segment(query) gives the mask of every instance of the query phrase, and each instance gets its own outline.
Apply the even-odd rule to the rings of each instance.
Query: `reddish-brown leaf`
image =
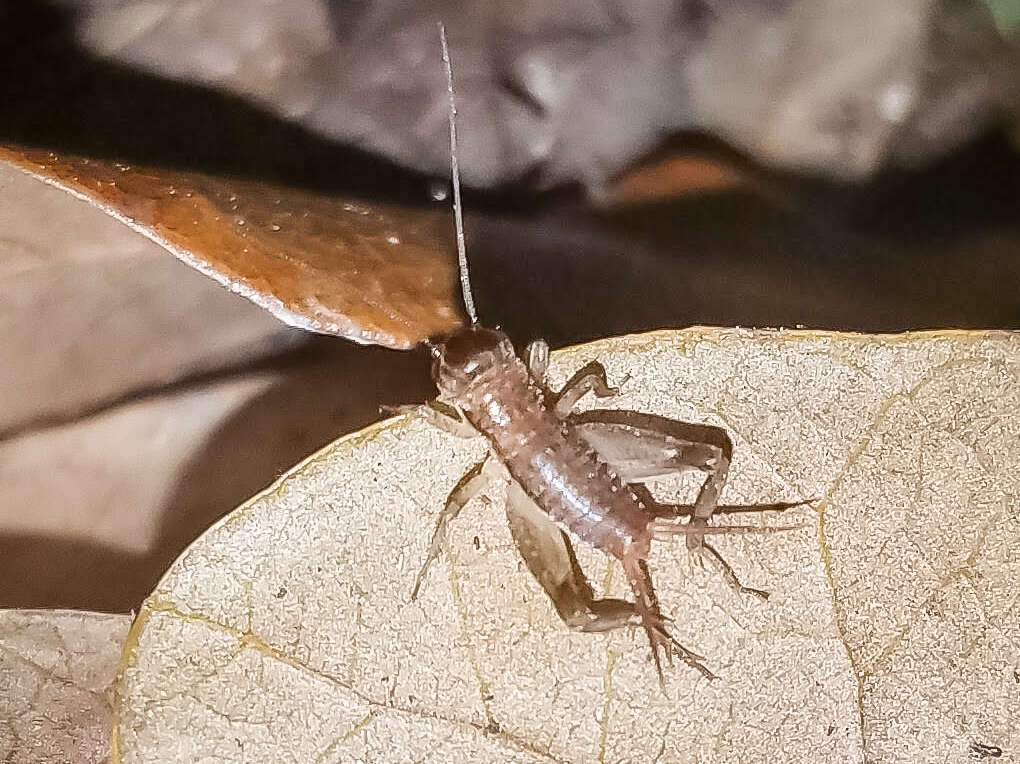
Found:
[[[735,166],[720,159],[679,153],[670,153],[638,164],[611,184],[609,190],[609,202],[621,205],[649,203],[672,197],[709,192],[717,192],[739,187],[745,183],[745,179]]]
[[[25,148],[0,146],[0,158],[103,209],[199,270],[272,312],[285,323],[313,331],[396,348],[409,348],[429,336],[450,331],[460,323],[454,261],[441,233],[451,220],[446,212],[335,197],[248,180],[214,177],[195,172],[137,166]]]

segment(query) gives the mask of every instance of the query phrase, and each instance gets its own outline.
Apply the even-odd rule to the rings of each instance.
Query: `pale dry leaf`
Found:
[[[66,762],[104,762],[109,760],[109,732],[112,720],[112,686],[119,664],[122,644],[130,625],[130,616],[68,611],[0,610],[0,759],[9,764],[62,764]]]
[[[811,507],[751,522],[805,524],[803,529],[774,535],[721,538],[718,545],[746,582],[773,592],[767,603],[738,596],[712,571],[691,566],[682,544],[657,544],[649,564],[679,640],[701,653],[720,678],[711,682],[681,665],[669,669],[662,694],[642,635],[626,631],[597,635],[569,633],[519,559],[503,519],[501,491],[468,505],[453,527],[446,554],[416,603],[408,597],[436,516],[453,484],[486,447],[478,440],[458,440],[415,419],[391,420],[330,445],[213,528],[178,561],[144,605],[126,648],[115,741],[120,761],[215,759],[333,761],[693,761],[965,761],[976,744],[1015,753],[1020,742],[1015,703],[1017,665],[1017,480],[1020,338],[1011,334],[951,332],[888,336],[698,329],[605,340],[555,354],[553,384],[591,358],[603,360],[613,381],[631,375],[622,394],[608,405],[723,424],[735,439],[735,457],[724,502],[821,498]],[[593,580],[622,595],[622,575],[604,557],[585,548],[580,558]],[[658,481],[653,487],[660,497],[690,492],[691,482]]]

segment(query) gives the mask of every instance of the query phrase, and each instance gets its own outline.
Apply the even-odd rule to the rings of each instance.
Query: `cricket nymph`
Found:
[[[470,287],[461,211],[452,70],[443,26],[439,27],[448,86],[452,176],[460,278],[469,325],[446,338],[427,343],[433,355],[432,375],[440,397],[413,410],[444,430],[463,437],[485,436],[490,452],[456,483],[439,515],[426,558],[411,593],[416,598],[430,565],[441,552],[448,527],[463,507],[493,479],[509,480],[506,511],[510,530],[525,563],[569,628],[591,632],[640,624],[648,636],[659,679],[663,681],[661,658],[679,657],[707,677],[713,677],[697,655],[683,647],[668,632],[646,563],[652,540],[686,535],[688,547],[718,565],[729,583],[739,591],[765,597],[765,592],[742,586],[731,568],[704,538],[710,534],[760,532],[766,529],[743,526],[708,526],[714,513],[785,509],[803,502],[721,507],[718,502],[733,452],[728,434],[717,426],[682,422],[642,412],[615,410],[574,411],[575,404],[590,391],[602,399],[616,394],[601,363],[592,361],[577,371],[561,390],[553,393],[546,382],[549,348],[545,341],[532,342],[520,356],[506,333],[479,324]],[[576,558],[570,534],[621,562],[635,601],[596,596]],[[707,474],[693,505],[674,505],[657,502],[642,482],[691,469]]]
[[[646,562],[652,539],[687,535],[689,546],[707,554],[739,591],[765,596],[763,592],[741,586],[732,570],[703,538],[708,534],[759,531],[745,526],[707,526],[712,512],[784,509],[791,503],[718,508],[717,500],[729,463],[732,447],[724,430],[713,426],[685,423],[639,412],[596,410],[581,414],[571,413],[575,403],[590,391],[601,397],[616,395],[601,364],[594,361],[581,368],[557,394],[546,387],[548,348],[542,341],[532,343],[521,358],[505,333],[475,323],[433,345],[433,378],[441,395],[419,411],[435,425],[462,436],[484,435],[490,445],[490,455],[474,466],[455,486],[437,523],[430,550],[414,587],[415,597],[431,563],[438,556],[449,524],[469,499],[481,492],[489,480],[502,473],[510,476],[507,515],[510,528],[524,561],[551,599],[560,616],[572,628],[583,631],[603,631],[639,623],[648,635],[660,681],[662,653],[670,662],[675,654],[706,676],[712,676],[696,654],[683,647],[668,633]],[[620,561],[635,599],[596,598],[574,554],[571,540],[566,533]],[[694,506],[665,505],[657,502],[639,482],[650,477],[694,469],[709,474]]]

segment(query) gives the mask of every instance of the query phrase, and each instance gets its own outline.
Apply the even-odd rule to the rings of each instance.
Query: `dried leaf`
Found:
[[[502,516],[500,495],[470,503],[454,525],[446,555],[416,603],[408,597],[438,510],[455,481],[486,448],[479,440],[458,440],[415,419],[394,419],[334,443],[232,514],[192,546],[146,602],[128,639],[115,738],[120,761],[222,759],[535,761],[658,760],[964,761],[975,744],[1017,751],[1020,739],[1015,703],[1019,634],[1015,594],[1020,533],[1016,509],[1020,431],[1020,338],[1011,334],[950,332],[871,337],[810,332],[691,330],[610,339],[558,353],[554,361],[554,384],[591,357],[605,361],[611,379],[632,376],[614,405],[725,425],[735,439],[735,457],[724,502],[822,497],[813,508],[791,513],[806,529],[776,535],[721,538],[720,548],[745,581],[773,592],[767,603],[739,597],[711,570],[692,569],[681,544],[659,544],[650,562],[662,601],[681,642],[701,652],[720,678],[712,683],[679,665],[667,673],[666,697],[659,691],[641,634],[588,635],[568,632],[517,557]],[[621,575],[603,556],[582,548],[581,562],[596,582],[622,593]],[[690,492],[691,482],[655,484],[658,496]]]
[[[343,199],[246,180],[217,178],[195,172],[141,167],[17,147],[0,147],[0,158],[99,207],[173,253],[177,257],[273,313],[287,324],[317,332],[340,335],[360,342],[407,349],[429,335],[449,331],[460,323],[455,307],[453,263],[439,233],[449,226],[449,212]]]
[[[700,156],[679,152],[673,152],[650,158],[631,169],[612,183],[607,192],[607,200],[615,204],[639,204],[652,202],[673,196],[730,190],[745,184],[746,180],[738,168],[721,158]]]
[[[209,385],[151,396],[57,427],[47,427],[0,443],[0,601],[7,606],[82,606],[110,610],[133,608],[187,543],[232,505],[225,501],[237,476],[230,474],[207,480],[199,497],[188,493],[187,480],[198,482],[194,461],[232,420],[281,381],[277,373],[249,373]],[[258,444],[269,453],[276,444],[265,437]],[[249,486],[266,485],[266,476],[261,483],[248,477]]]
[[[166,389],[71,422],[24,433],[0,443],[0,607],[74,607],[119,612],[138,607],[178,555],[209,526],[236,505],[271,483],[282,471],[342,433],[353,431],[378,418],[378,404],[421,400],[429,393],[418,356],[334,342],[336,353],[257,370],[240,370],[216,380]]]
[[[0,322],[5,362],[0,370],[0,437],[9,438],[13,432],[71,420],[124,397],[170,385],[181,380],[257,362],[290,349],[310,335],[284,327],[271,316],[180,263],[109,216],[6,165],[0,164]]]
[[[231,508],[269,484],[282,471],[342,433],[357,429],[378,417],[378,404],[422,399],[428,386],[420,356],[352,345],[286,327],[267,312],[228,291],[99,210],[4,163],[0,168],[0,324],[5,356],[0,375],[0,607],[72,607],[123,613],[138,605],[188,543]]]
[[[68,611],[34,611],[0,610],[0,742],[0,758],[8,764],[62,764],[66,762],[105,762],[109,755],[109,730],[112,722],[111,687],[117,671],[123,641],[130,624],[130,616]]]

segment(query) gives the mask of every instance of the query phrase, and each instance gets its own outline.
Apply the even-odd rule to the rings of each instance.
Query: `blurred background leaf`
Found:
[[[577,0],[551,5],[535,1],[479,4],[455,0],[410,5],[394,0],[315,0],[253,6],[233,0],[201,0],[184,5],[160,0],[63,0],[76,15],[75,34],[85,47],[107,58],[152,72],[237,93],[328,138],[364,148],[426,173],[443,176],[448,165],[442,71],[436,64],[436,21],[448,24],[463,122],[462,167],[468,184],[489,187],[529,176],[546,186],[573,180],[597,188],[618,168],[678,130],[708,130],[772,165],[843,179],[867,178],[888,164],[924,164],[982,133],[1016,103],[1016,57],[983,3],[909,0],[891,5],[880,0],[758,3],[751,0],[690,0],[636,4]]]
[[[117,675],[123,642],[131,622],[130,616],[68,611],[26,611],[0,610],[0,677],[4,691],[0,696],[0,716],[4,721],[4,734],[0,735],[0,754],[8,764],[57,764],[71,761],[86,764],[98,764],[109,761],[114,679]]]

